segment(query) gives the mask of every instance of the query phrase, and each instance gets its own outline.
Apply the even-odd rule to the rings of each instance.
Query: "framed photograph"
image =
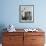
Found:
[[[19,22],[26,23],[34,22],[34,5],[19,5]]]

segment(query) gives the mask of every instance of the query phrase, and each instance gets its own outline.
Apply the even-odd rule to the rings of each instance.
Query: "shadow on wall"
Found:
[[[4,24],[0,24],[0,43],[2,43],[2,40],[3,32],[7,31],[3,29],[6,28]]]

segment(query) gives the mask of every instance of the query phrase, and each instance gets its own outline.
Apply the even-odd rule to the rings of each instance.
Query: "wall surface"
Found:
[[[46,28],[46,7],[45,3],[46,5],[46,0],[0,0],[1,7],[0,5],[1,8],[0,11],[1,9],[0,13],[1,11],[0,18],[0,26],[2,23],[2,26],[6,26],[10,24],[12,24],[17,28],[27,28],[31,27],[29,28],[34,27],[40,27],[38,26],[45,28]],[[19,20],[19,5],[34,5],[34,23],[20,23]]]

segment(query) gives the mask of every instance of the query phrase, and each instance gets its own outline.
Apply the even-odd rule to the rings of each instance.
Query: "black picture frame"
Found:
[[[19,5],[19,22],[22,23],[33,23],[34,21],[34,5]]]

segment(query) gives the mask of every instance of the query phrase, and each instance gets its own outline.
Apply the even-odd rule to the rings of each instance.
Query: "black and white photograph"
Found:
[[[19,8],[19,13],[20,17],[19,15],[19,21],[23,23],[24,23],[28,22],[26,23],[33,22],[34,22],[34,5],[20,5]]]

